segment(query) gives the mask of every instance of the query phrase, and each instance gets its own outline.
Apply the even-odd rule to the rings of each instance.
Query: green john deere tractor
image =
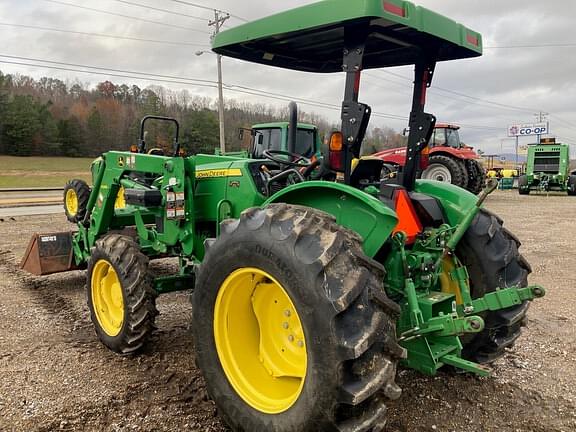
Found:
[[[193,290],[193,328],[197,362],[220,415],[234,431],[377,431],[384,426],[386,400],[399,398],[401,391],[394,381],[398,364],[432,375],[445,366],[481,375],[516,341],[525,322],[529,301],[544,295],[543,287],[527,285],[530,266],[518,252],[519,240],[503,227],[501,219],[481,207],[493,183],[478,197],[447,183],[415,179],[425,164],[424,150],[434,129],[435,117],[424,111],[425,97],[437,62],[480,56],[482,49],[481,35],[455,22],[404,0],[325,0],[224,31],[215,38],[212,48],[219,54],[276,67],[318,73],[345,72],[341,130],[331,135],[327,152],[315,162],[293,150],[265,150],[261,159],[198,154],[182,158],[177,138],[171,154],[148,153],[144,138],[145,118],[137,152],[109,151],[93,163],[93,187],[71,181],[66,190],[67,215],[77,226],[76,232],[43,234],[32,238],[22,266],[36,275],[87,267],[87,299],[96,332],[103,344],[122,355],[134,352],[145,344],[154,328],[157,295],[178,290]],[[362,71],[366,69],[415,64],[415,80],[406,162],[396,184],[381,183],[382,160],[357,160],[370,117],[370,107],[358,101]],[[150,259],[172,256],[180,259],[178,273],[154,278],[148,268]]]

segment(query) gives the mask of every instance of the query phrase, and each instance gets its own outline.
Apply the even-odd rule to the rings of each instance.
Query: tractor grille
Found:
[[[560,152],[552,151],[545,152],[538,152],[535,154],[534,167],[534,172],[555,173],[559,173],[560,163]]]

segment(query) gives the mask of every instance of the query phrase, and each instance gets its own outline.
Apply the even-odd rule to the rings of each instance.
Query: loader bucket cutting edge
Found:
[[[73,260],[72,232],[58,232],[60,233],[38,234],[34,234],[29,243],[24,256],[20,264],[20,268],[28,272],[37,276],[69,271],[78,269]]]

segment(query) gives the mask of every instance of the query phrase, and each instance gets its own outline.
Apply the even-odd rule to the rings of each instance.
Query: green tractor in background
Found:
[[[242,129],[239,138],[243,140],[245,130],[249,131],[251,136],[247,156],[258,159],[264,158],[264,150],[274,150],[287,151],[301,155],[310,159],[320,156],[320,151],[322,144],[322,140],[318,129],[315,125],[298,122],[298,111],[296,103],[291,102],[289,106],[290,116],[290,122],[278,122],[255,124],[249,129]],[[291,129],[290,124],[296,124],[297,128]],[[292,134],[292,130],[297,130],[296,134]]]
[[[555,138],[545,138],[538,144],[528,146],[527,166],[526,173],[519,177],[518,186],[519,194],[523,195],[527,195],[532,191],[539,191],[544,192],[555,191],[566,192],[572,196],[576,196],[576,175],[570,173],[570,148],[568,144],[556,143]]]
[[[138,147],[133,152],[109,151],[93,164],[93,186],[89,191],[72,181],[66,191],[67,214],[77,227],[77,232],[44,234],[33,237],[21,266],[37,275],[86,267],[88,304],[98,338],[110,349],[121,354],[134,353],[146,343],[155,325],[157,295],[174,291],[193,289],[193,328],[197,362],[220,415],[234,431],[377,431],[385,425],[385,400],[399,398],[401,391],[394,381],[398,364],[432,375],[445,366],[482,375],[519,338],[530,300],[544,295],[544,288],[526,284],[530,266],[518,252],[519,240],[505,229],[498,217],[480,207],[495,186],[494,182],[478,197],[454,185],[415,178],[425,164],[424,150],[434,129],[435,117],[424,111],[426,91],[431,84],[437,62],[482,55],[481,35],[434,12],[401,0],[330,0],[311,4],[221,32],[213,41],[213,50],[219,54],[276,67],[319,73],[345,72],[341,130],[331,135],[326,153],[315,161],[295,147],[263,150],[261,159],[221,155],[181,156],[177,135],[171,155],[148,150],[144,138],[145,118]],[[380,181],[383,160],[358,158],[372,109],[358,101],[362,70],[415,64],[414,89],[406,161],[395,185]],[[180,268],[175,274],[155,277],[149,273],[150,259],[176,256]],[[298,129],[292,116],[290,130]]]

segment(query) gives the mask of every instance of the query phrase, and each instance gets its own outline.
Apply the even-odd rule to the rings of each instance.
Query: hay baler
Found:
[[[342,128],[331,135],[327,152],[319,162],[286,150],[266,150],[260,160],[214,155],[180,156],[177,138],[171,155],[149,154],[142,133],[137,152],[107,152],[93,165],[94,181],[90,191],[70,184],[65,194],[68,217],[77,223],[77,232],[37,236],[29,248],[23,267],[42,273],[51,254],[57,258],[45,272],[87,267],[87,298],[97,335],[106,346],[121,354],[133,353],[145,343],[154,328],[156,295],[176,290],[193,290],[193,328],[197,362],[220,415],[234,431],[376,431],[384,426],[386,400],[398,398],[402,392],[395,382],[398,363],[430,375],[447,366],[481,375],[489,374],[489,365],[517,341],[530,301],[545,294],[543,288],[526,284],[530,268],[518,251],[519,243],[496,216],[481,207],[494,182],[478,197],[451,184],[416,179],[421,154],[433,132],[436,118],[424,111],[426,90],[430,86],[437,62],[480,56],[482,49],[481,35],[455,22],[405,0],[329,0],[308,5],[221,32],[212,43],[216,53],[274,67],[318,73],[344,72],[344,95],[341,114]],[[381,183],[382,160],[362,159],[354,166],[370,119],[371,107],[359,101],[362,70],[414,64],[414,90],[406,159],[397,184]],[[147,269],[150,259],[172,256],[179,259],[178,273],[154,278]]]
[[[568,144],[556,143],[556,140],[552,138],[545,138],[538,144],[528,146],[527,166],[526,173],[519,177],[518,184],[519,195],[527,195],[532,191],[548,192],[553,191],[567,192],[570,196],[576,196],[576,175],[570,173],[570,148]]]

